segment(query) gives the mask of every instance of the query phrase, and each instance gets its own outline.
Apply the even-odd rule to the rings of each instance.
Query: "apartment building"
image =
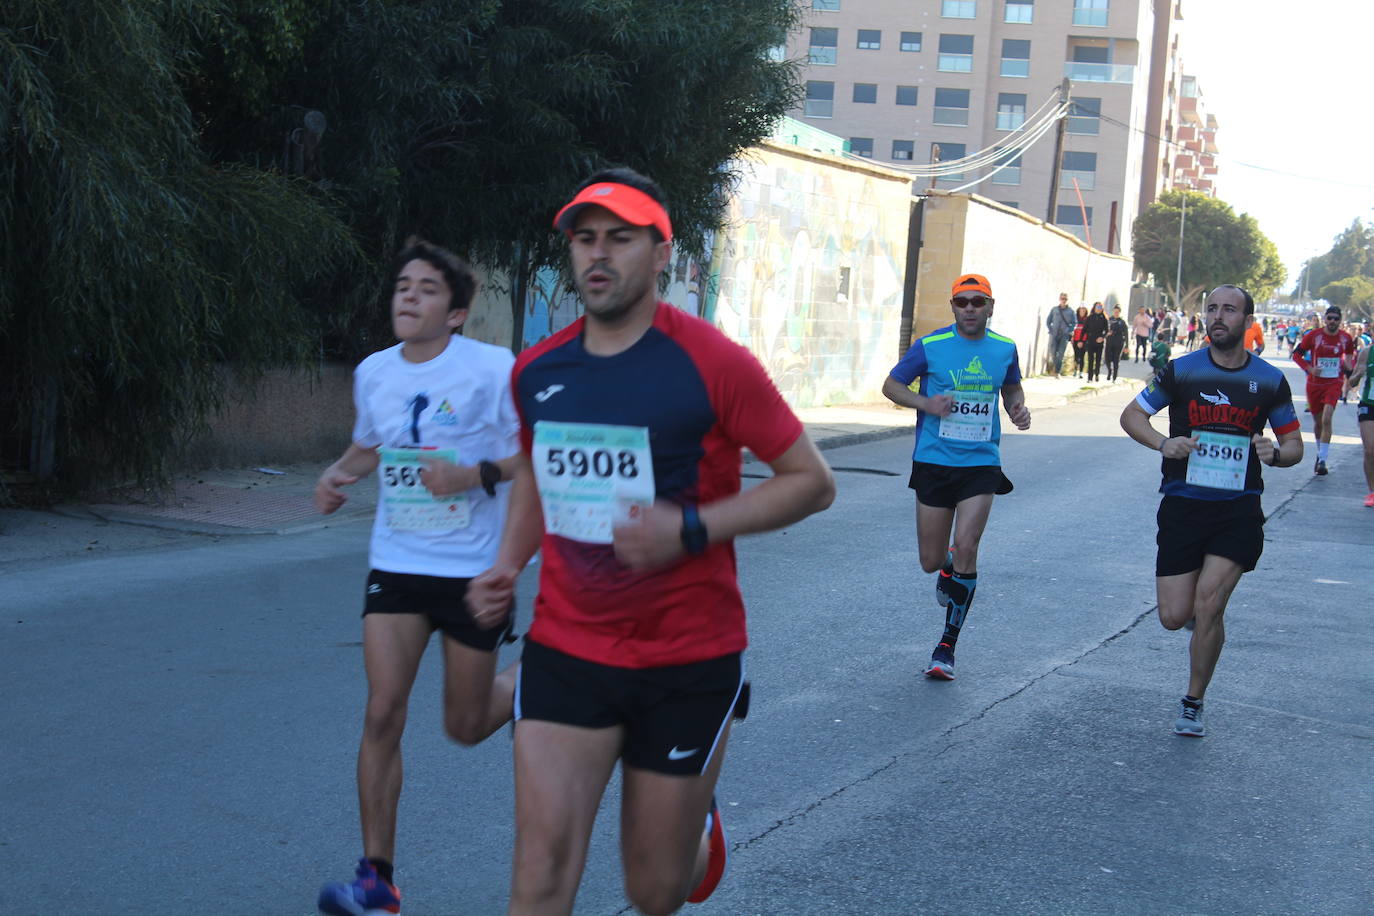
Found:
[[[1011,150],[996,164],[1011,163],[994,174],[991,166],[933,180],[934,186],[951,190],[983,176],[987,179],[967,189],[1051,221],[1104,250],[1129,252],[1131,227],[1137,213],[1158,191],[1144,192],[1145,137],[1161,128],[1163,113],[1147,128],[1151,81],[1164,79],[1154,60],[1157,40],[1171,42],[1180,0],[811,0],[801,29],[788,40],[787,56],[804,62],[805,100],[793,116],[848,140],[851,153],[900,166],[950,161],[990,147],[1012,148],[1019,129],[1047,102],[1058,99],[1066,79],[1071,106],[1056,163],[1054,130],[1018,155]],[[1057,169],[1059,182],[1052,201],[1050,184]]]

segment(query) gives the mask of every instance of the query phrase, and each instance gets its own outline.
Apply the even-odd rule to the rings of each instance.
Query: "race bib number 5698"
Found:
[[[547,531],[587,543],[611,544],[613,525],[633,520],[646,507],[652,505],[656,493],[647,428],[541,421],[535,423],[532,456]]]

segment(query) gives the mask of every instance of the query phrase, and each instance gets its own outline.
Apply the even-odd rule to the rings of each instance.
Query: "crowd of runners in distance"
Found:
[[[442,648],[444,728],[454,741],[471,746],[513,722],[514,844],[508,914],[571,914],[602,796],[617,766],[621,772],[620,848],[626,895],[639,912],[663,915],[708,898],[723,878],[729,847],[715,791],[734,723],[748,714],[745,608],[736,572],[735,538],[795,524],[831,505],[837,490],[829,467],[758,361],[709,323],[658,300],[658,279],[671,258],[672,225],[663,193],[652,180],[627,168],[590,175],[557,213],[552,225],[568,242],[569,270],[585,308],[575,323],[518,355],[461,336],[477,286],[472,268],[443,247],[412,237],[395,259],[387,290],[397,344],[364,359],[355,372],[352,444],[320,476],[313,497],[321,513],[336,512],[360,478],[376,473],[379,491],[362,599],[363,662],[367,685],[356,771],[362,848],[353,879],[323,885],[317,907],[336,916],[400,914],[395,865],[403,731],[421,657],[437,629]],[[1150,343],[1167,355],[1119,420],[1131,440],[1160,453],[1156,580],[1159,621],[1166,630],[1190,629],[1186,687],[1171,726],[1177,736],[1202,738],[1204,698],[1224,642],[1224,611],[1233,590],[1263,552],[1262,472],[1303,461],[1300,424],[1284,372],[1259,357],[1253,297],[1239,286],[1212,289],[1195,317],[1136,315],[1137,360]],[[955,679],[955,652],[978,586],[979,547],[995,497],[1013,491],[999,456],[1003,414],[1018,431],[1031,427],[1015,341],[988,328],[996,302],[989,277],[970,272],[950,286],[951,323],[917,338],[883,383],[886,398],[917,411],[910,475],[919,566],[933,578],[943,629],[922,673],[936,683]],[[1317,474],[1324,474],[1331,413],[1342,394],[1358,386],[1366,474],[1374,474],[1374,348],[1343,330],[1335,308],[1290,349],[1306,373],[1318,444]],[[498,649],[514,636],[516,579],[539,554],[538,591],[518,662],[498,671]],[[1085,315],[1094,346],[1111,341],[1110,379],[1127,348],[1128,324],[1096,303]],[[749,489],[741,487],[741,452],[747,447],[773,474]],[[1058,355],[1078,321],[1060,296]],[[1185,325],[1182,356],[1166,358]],[[1101,364],[1088,353],[1081,367],[1095,376]]]

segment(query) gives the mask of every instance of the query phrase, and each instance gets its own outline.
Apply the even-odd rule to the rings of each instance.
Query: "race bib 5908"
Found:
[[[541,421],[535,423],[532,456],[547,531],[584,543],[611,544],[613,525],[633,520],[654,501],[656,491],[647,428]]]

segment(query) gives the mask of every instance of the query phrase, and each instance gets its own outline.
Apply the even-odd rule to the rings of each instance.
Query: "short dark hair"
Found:
[[[1236,290],[1242,294],[1244,303],[1244,314],[1249,315],[1253,314],[1255,309],[1253,298],[1249,291],[1242,287],[1232,284],[1221,284],[1209,293],[1209,297],[1217,291],[1223,289],[1231,289]]]
[[[624,185],[635,189],[649,196],[667,211],[669,210],[666,197],[660,186],[652,179],[628,167],[615,167],[597,171],[578,185],[571,197],[574,197],[583,190],[595,184],[612,183]],[[654,226],[647,226],[656,245],[664,241],[662,234]]]
[[[1324,315],[1329,315],[1334,314],[1339,319],[1342,314],[1340,308],[1335,305],[1330,305],[1325,311]]]
[[[449,310],[470,309],[475,294],[477,283],[474,271],[464,260],[448,250],[425,240],[419,236],[413,235],[406,239],[403,247],[394,260],[392,274],[393,279],[398,276],[405,265],[415,260],[421,260],[431,265],[442,274],[451,292]]]

